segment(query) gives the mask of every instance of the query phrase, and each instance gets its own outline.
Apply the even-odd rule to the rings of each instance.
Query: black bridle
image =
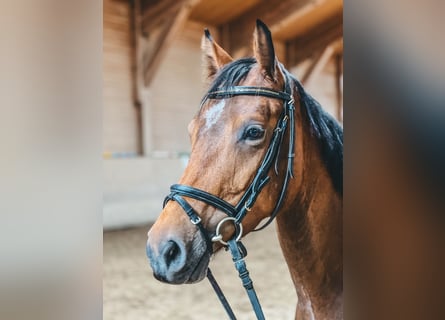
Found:
[[[289,81],[285,82],[285,91],[277,91],[262,87],[240,86],[233,86],[225,90],[218,90],[210,92],[204,97],[202,104],[209,99],[223,99],[241,95],[254,96],[261,96],[283,100],[283,109],[272,135],[270,143],[265,155],[251,183],[237,204],[233,205],[222,199],[205,191],[190,186],[177,184],[172,185],[170,189],[171,193],[164,200],[164,207],[170,199],[176,201],[190,218],[191,222],[197,226],[202,234],[207,244],[207,249],[213,254],[213,242],[219,241],[230,249],[234,263],[252,304],[258,319],[265,319],[244,261],[247,252],[243,244],[239,241],[242,235],[242,220],[251,209],[264,186],[270,181],[269,173],[275,161],[275,172],[278,176],[278,161],[281,145],[287,128],[289,127],[289,144],[287,162],[287,169],[281,191],[274,209],[266,223],[254,231],[262,230],[272,222],[279,210],[285,195],[289,180],[293,175],[294,143],[295,139],[294,102]],[[215,236],[211,238],[202,223],[201,219],[192,206],[182,197],[189,197],[207,204],[225,213],[229,216],[221,220],[216,229]],[[222,292],[208,268],[207,276],[231,319],[236,319]],[[233,221],[235,228],[235,233],[232,238],[226,242],[222,240],[222,236],[219,232],[220,226],[228,221]]]

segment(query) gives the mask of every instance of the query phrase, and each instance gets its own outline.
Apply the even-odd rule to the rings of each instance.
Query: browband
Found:
[[[276,91],[266,88],[262,87],[244,86],[234,86],[224,90],[217,90],[207,93],[206,97],[210,99],[216,99],[227,98],[239,95],[258,96],[265,96],[271,98],[282,99],[280,100],[288,101],[292,100],[292,96],[288,93],[280,91]]]

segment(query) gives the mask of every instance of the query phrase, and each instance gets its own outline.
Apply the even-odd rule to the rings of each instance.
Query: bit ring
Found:
[[[222,235],[220,232],[221,227],[225,222],[229,221],[233,221],[235,227],[235,231],[238,232],[235,236],[235,241],[237,242],[241,239],[243,232],[243,227],[241,223],[239,224],[236,223],[236,219],[233,217],[226,217],[219,222],[216,228],[216,233],[214,237],[212,237],[212,242],[219,242],[225,246],[227,246],[227,242],[224,241]]]

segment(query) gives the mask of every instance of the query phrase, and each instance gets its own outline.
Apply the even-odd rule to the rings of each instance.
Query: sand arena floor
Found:
[[[159,320],[228,319],[226,314],[209,283],[206,278],[198,284],[188,285],[170,285],[162,283],[154,279],[145,252],[146,234],[150,226],[138,228],[108,232],[104,232],[103,253],[103,320]],[[246,263],[264,311],[266,319],[294,319],[294,314],[297,298],[276,237],[275,226],[271,226],[262,231],[253,233],[247,236],[244,241],[248,251]],[[210,266],[239,320],[256,319],[228,252],[221,251],[210,261]]]

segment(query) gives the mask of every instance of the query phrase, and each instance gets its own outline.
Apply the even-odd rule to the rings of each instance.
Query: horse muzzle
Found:
[[[206,248],[206,244],[198,232],[192,241],[187,243],[181,239],[174,237],[169,238],[158,242],[149,237],[147,242],[146,251],[155,278],[160,281],[171,284],[195,283],[200,281],[205,277],[210,258],[210,254]]]

